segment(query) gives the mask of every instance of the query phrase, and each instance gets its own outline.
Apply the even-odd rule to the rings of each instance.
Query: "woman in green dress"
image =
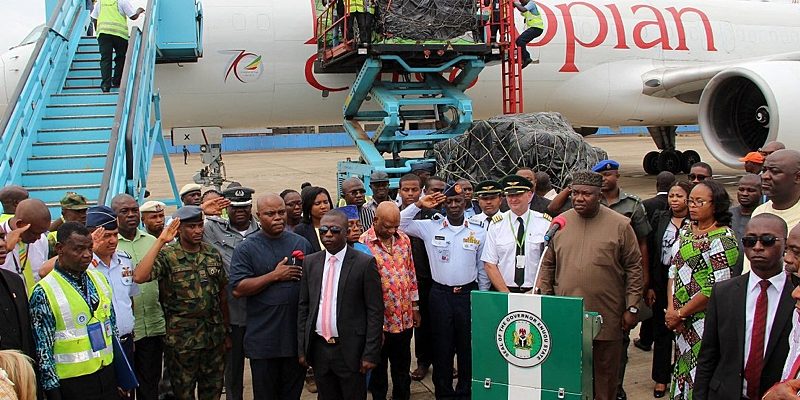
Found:
[[[733,232],[730,228],[731,214],[728,210],[730,206],[730,198],[722,185],[716,181],[707,180],[697,184],[692,190],[688,200],[690,219],[680,231],[680,247],[672,262],[669,273],[668,290],[668,307],[665,318],[667,327],[676,333],[675,356],[670,394],[672,399],[692,399],[694,384],[694,374],[701,343],[706,306],[710,297],[713,284],[730,278],[733,265],[737,262],[739,251],[737,241]]]

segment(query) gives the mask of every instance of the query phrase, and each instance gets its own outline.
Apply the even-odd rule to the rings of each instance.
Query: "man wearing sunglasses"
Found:
[[[713,171],[710,165],[704,162],[697,162],[690,167],[690,172],[687,176],[692,185],[696,185],[700,182],[713,177]]]
[[[320,222],[319,233],[325,250],[307,256],[303,262],[304,271],[301,277],[298,313],[298,345],[300,365],[310,365],[313,369],[320,399],[366,399],[366,373],[377,366],[381,359],[381,337],[384,319],[384,306],[381,281],[374,257],[347,246],[348,223],[347,216],[339,210],[331,210],[323,216]]]
[[[760,399],[767,389],[780,380],[789,349],[789,340],[794,303],[791,294],[794,286],[784,270],[783,256],[786,248],[787,226],[781,218],[770,214],[762,214],[751,219],[742,238],[746,256],[750,261],[752,269],[749,273],[719,283],[714,286],[707,307],[701,348],[698,359],[694,393],[694,398],[699,400],[714,399]]]
[[[428,254],[433,281],[429,299],[431,326],[433,332],[433,380],[436,398],[469,398],[471,390],[471,327],[470,292],[474,290],[488,290],[489,281],[480,258],[484,245],[485,230],[481,227],[464,218],[465,202],[461,186],[455,183],[449,183],[443,193],[434,191],[401,211],[400,231],[423,240]],[[414,216],[422,209],[433,209],[439,207],[443,202],[447,218],[436,220],[414,220]],[[458,384],[453,388],[453,356],[458,354]]]
[[[354,205],[357,207],[363,229],[367,229],[372,226],[375,210],[369,207],[365,207],[366,201],[367,203],[366,192],[363,182],[358,177],[350,177],[342,182],[341,187],[342,197],[345,201],[345,205]]]
[[[793,227],[800,223],[800,152],[793,150],[784,149],[775,151],[766,158],[764,165],[764,170],[761,176],[761,184],[762,192],[770,200],[754,209],[752,217],[766,213],[776,215],[784,220],[789,227]],[[744,273],[750,269],[750,264],[746,259],[743,268]]]

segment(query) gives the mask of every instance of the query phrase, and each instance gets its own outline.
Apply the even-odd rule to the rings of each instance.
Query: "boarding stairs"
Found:
[[[143,199],[155,146],[160,146],[163,154],[167,154],[161,129],[159,95],[153,84],[156,62],[195,62],[202,54],[200,23],[201,10],[194,0],[148,0],[141,29],[134,25],[131,30],[121,86],[103,94],[100,87],[100,56],[96,37],[87,35],[91,21],[85,0],[60,0],[50,12],[51,17],[37,42],[32,55],[0,124],[0,145],[5,151],[0,162],[0,181],[4,186],[21,185],[29,191],[31,197],[43,200],[49,207],[54,218],[60,216],[60,199],[68,192],[76,192],[85,196],[93,204],[109,204],[112,197],[120,193],[128,193],[139,199]],[[184,12],[195,26],[188,36],[196,38],[194,43],[176,45],[169,31],[159,36],[159,30],[172,18],[180,19],[182,14],[176,9]],[[175,198],[177,193],[168,157],[164,156],[172,183]],[[169,17],[160,21],[159,13]]]

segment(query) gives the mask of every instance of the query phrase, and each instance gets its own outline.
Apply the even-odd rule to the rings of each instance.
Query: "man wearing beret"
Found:
[[[594,398],[600,400],[616,399],[619,369],[623,347],[623,336],[637,324],[636,307],[642,297],[643,286],[641,256],[634,232],[628,219],[615,211],[601,205],[601,190],[604,178],[598,173],[587,171],[574,172],[571,187],[573,208],[561,214],[566,221],[566,226],[555,234],[542,262],[538,284],[542,294],[563,296],[582,297],[586,311],[599,312],[604,320],[601,329],[593,342],[594,378]]]
[[[158,387],[161,379],[163,354],[163,341],[166,330],[163,310],[160,303],[158,282],[138,283],[139,293],[133,300],[134,314],[134,340],[135,348],[133,365],[140,386],[136,389],[136,398],[142,400],[156,400],[159,395]],[[117,248],[130,255],[134,266],[138,265],[156,241],[156,237],[138,228],[145,215],[161,212],[162,216],[161,223],[163,229],[163,203],[151,201],[143,204],[141,208],[133,197],[127,194],[119,194],[112,199],[111,207],[117,215],[118,235]]]
[[[429,259],[433,281],[429,301],[433,342],[433,380],[436,398],[469,398],[471,391],[471,325],[470,292],[474,290],[488,290],[489,284],[480,256],[484,247],[485,230],[479,225],[473,224],[464,218],[465,200],[460,185],[450,182],[444,191],[428,194],[401,212],[400,230],[411,236],[424,240]],[[437,208],[443,203],[447,217],[437,220],[413,220],[420,210]],[[453,388],[453,356],[458,354],[458,384]]]
[[[481,258],[487,273],[495,290],[502,292],[525,293],[533,289],[539,266],[539,260],[544,247],[544,236],[550,225],[550,217],[529,209],[529,202],[533,195],[533,183],[518,175],[508,175],[499,182],[503,185],[505,195],[510,209],[493,217],[492,224],[487,230],[486,243]]]
[[[159,236],[163,230],[165,225],[165,211],[166,205],[159,201],[148,201],[143,203],[139,209],[140,211],[142,225],[144,225],[146,232],[155,237]]]
[[[200,206],[202,201],[202,188],[199,184],[191,183],[183,186],[179,192],[179,196],[184,206],[185,205],[189,205]]]
[[[173,392],[178,399],[194,399],[195,388],[201,400],[219,399],[222,392],[225,348],[230,347],[227,298],[227,280],[221,255],[214,247],[202,242],[204,221],[202,209],[196,206],[184,206],[174,214],[172,223],[165,229],[134,271],[134,282],[158,281],[167,325],[165,340],[165,366],[170,372]]]
[[[477,184],[475,188],[475,194],[481,212],[470,218],[470,222],[483,226],[484,229],[488,230],[493,218],[500,210],[503,198],[502,195],[503,192],[501,183],[496,181],[488,180]]]
[[[134,368],[134,314],[132,297],[139,294],[139,288],[133,280],[133,273],[134,267],[130,255],[122,251],[117,251],[118,237],[118,223],[116,213],[109,206],[96,206],[88,209],[86,216],[86,226],[92,234],[93,244],[93,256],[90,268],[100,272],[105,276],[112,289],[111,293],[120,343],[132,368]],[[120,399],[133,399],[133,391],[120,395]]]
[[[221,254],[226,275],[230,276],[230,267],[234,249],[250,234],[259,230],[258,221],[252,216],[252,196],[255,190],[245,187],[230,187],[223,192],[223,196],[230,201],[227,211],[228,220],[218,216],[208,216],[205,223],[203,241],[212,246]],[[244,353],[244,342],[247,312],[245,298],[235,298],[229,289],[228,294],[228,302],[232,348],[226,352],[225,376],[226,396],[232,400],[241,400],[243,395]]]

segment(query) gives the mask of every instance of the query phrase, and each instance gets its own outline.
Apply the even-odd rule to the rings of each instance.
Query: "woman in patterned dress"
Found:
[[[706,308],[713,284],[731,278],[731,267],[737,262],[739,251],[737,241],[733,232],[729,227],[731,219],[729,196],[721,184],[710,179],[697,184],[692,190],[688,200],[690,219],[682,228],[680,234],[680,247],[672,262],[669,273],[668,289],[668,307],[665,318],[666,327],[676,332],[675,356],[670,394],[672,399],[692,399],[695,369],[700,348]]]

